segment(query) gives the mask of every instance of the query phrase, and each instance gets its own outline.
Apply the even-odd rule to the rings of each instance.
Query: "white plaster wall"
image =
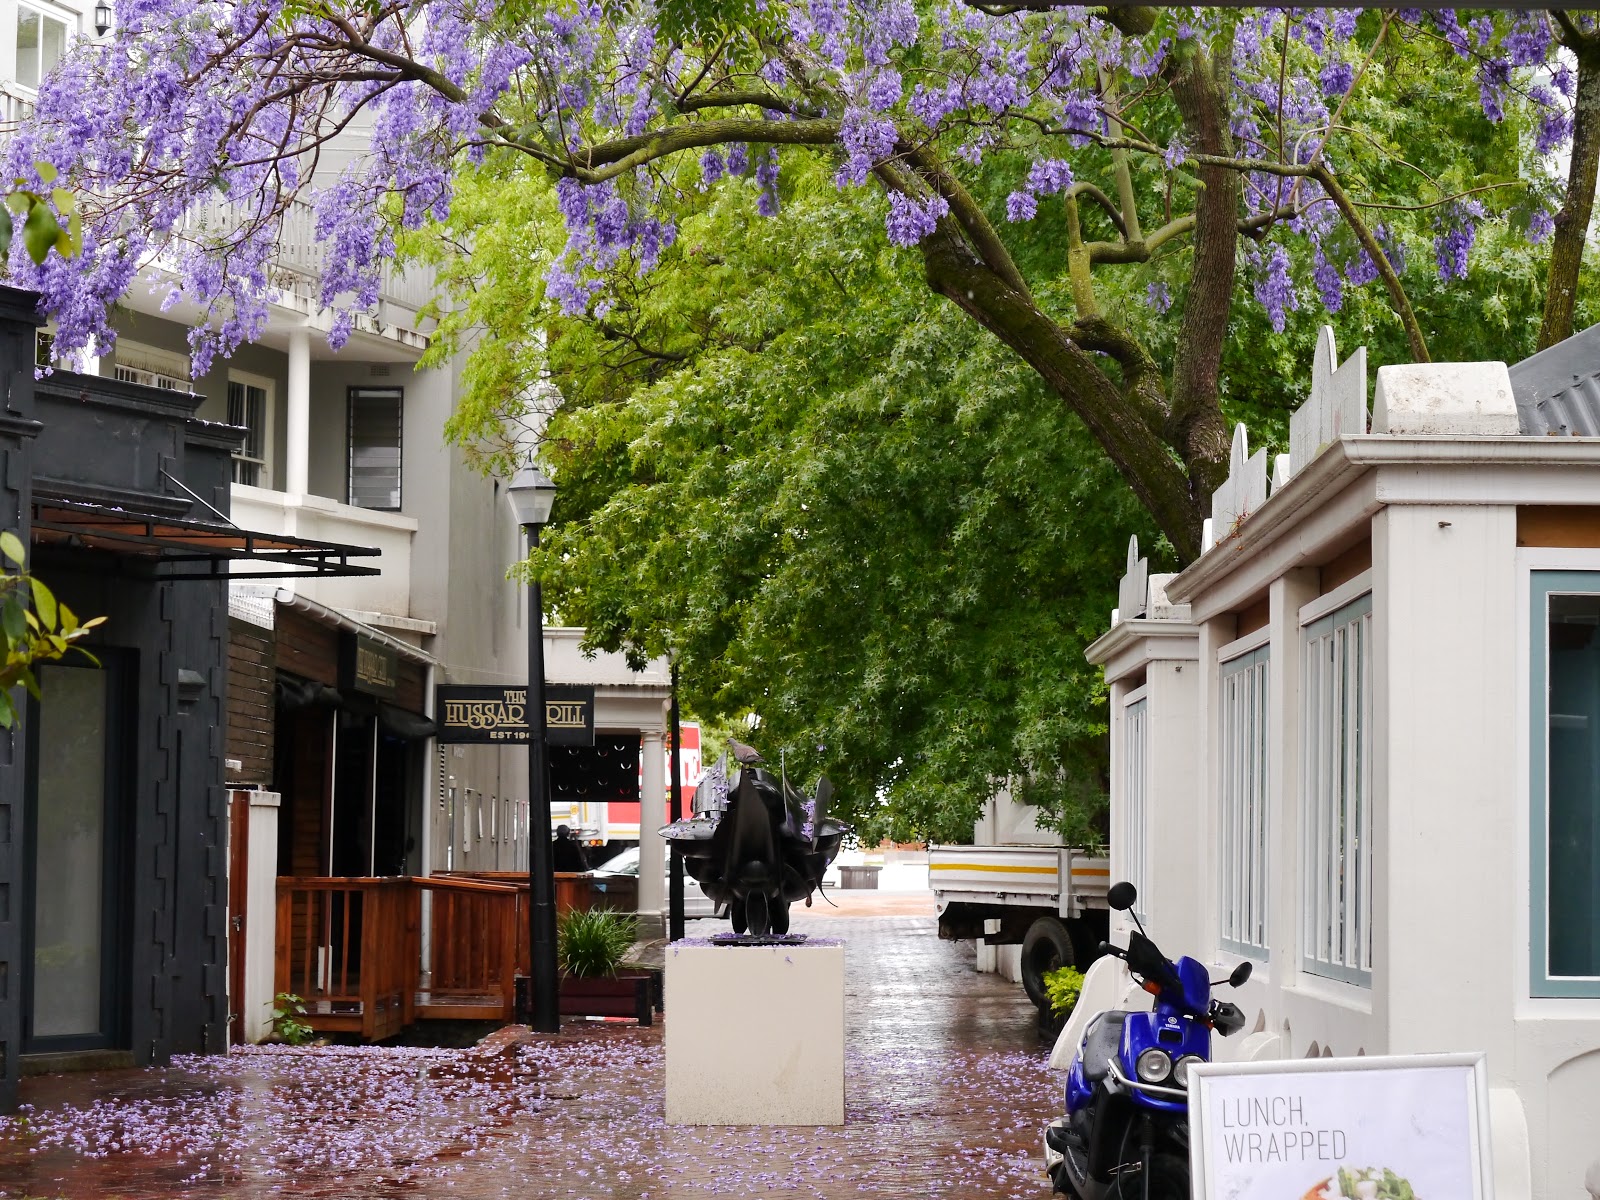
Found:
[[[1374,867],[1376,1016],[1386,1027],[1390,1046],[1406,1052],[1482,1049],[1488,1052],[1492,1082],[1507,1081],[1513,1068],[1513,977],[1508,967],[1519,954],[1511,849],[1517,845],[1518,812],[1515,755],[1516,685],[1515,508],[1416,505],[1383,509],[1374,519],[1375,816]]]
[[[276,900],[279,794],[268,792],[250,792],[247,877],[247,916],[244,953],[244,991],[241,1010],[245,1027],[235,1035],[247,1043],[260,1043],[271,1031],[271,1012],[275,995]]]
[[[366,510],[314,495],[298,495],[235,484],[231,492],[233,520],[243,528],[379,549],[380,557],[350,560],[356,565],[379,567],[380,575],[321,579],[307,578],[284,580],[281,586],[335,609],[377,613],[404,618],[411,617],[412,541],[419,525],[416,519],[400,514]],[[409,641],[404,631],[386,630]]]
[[[1149,755],[1147,857],[1145,872],[1145,895],[1140,905],[1150,936],[1171,955],[1193,954],[1200,948],[1199,909],[1195,903],[1202,863],[1209,855],[1211,837],[1202,834],[1198,736],[1199,670],[1196,661],[1152,661],[1147,670],[1147,742]],[[1114,927],[1130,925],[1124,914],[1113,914]]]

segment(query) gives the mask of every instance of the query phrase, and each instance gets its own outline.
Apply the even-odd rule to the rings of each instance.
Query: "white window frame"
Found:
[[[1220,945],[1227,951],[1261,961],[1270,959],[1270,830],[1268,792],[1270,700],[1270,629],[1264,628],[1222,648],[1218,655],[1218,886]]]
[[[33,12],[41,17],[41,34],[39,50],[39,83],[47,76],[50,68],[45,68],[42,61],[43,47],[43,21],[52,20],[64,25],[63,56],[69,52],[80,32],[79,25],[82,19],[81,14],[47,4],[17,0],[11,15],[9,38],[12,55],[11,83],[26,96],[31,98],[37,95],[39,85],[20,82],[20,57],[16,43],[19,18],[24,11]]]
[[[1369,572],[1301,610],[1300,751],[1300,808],[1302,832],[1301,967],[1307,973],[1370,989],[1372,968],[1373,778],[1373,615]]]
[[[275,409],[275,381],[268,377],[230,369],[227,376],[228,385],[238,384],[248,388],[256,388],[264,393],[262,429],[260,430],[262,454],[258,457],[247,455],[244,445],[232,455],[234,463],[255,465],[256,471],[256,482],[252,486],[268,489],[273,489],[273,474],[271,466]]]
[[[1120,876],[1136,887],[1138,899],[1134,911],[1141,920],[1148,915],[1147,878],[1149,823],[1149,721],[1147,685],[1143,685],[1124,696],[1121,720],[1122,755],[1121,760],[1123,810],[1120,834]]]
[[[1525,902],[1522,928],[1528,932],[1528,953],[1518,965],[1519,1006],[1543,1016],[1552,1015],[1593,1017],[1600,1012],[1600,977],[1551,975],[1548,968],[1548,744],[1541,728],[1548,720],[1548,659],[1535,666],[1535,651],[1548,649],[1548,608],[1534,602],[1552,595],[1600,595],[1600,553],[1586,549],[1534,548],[1518,551],[1518,708],[1518,753],[1520,790],[1525,802],[1523,819],[1519,820],[1518,889]]]

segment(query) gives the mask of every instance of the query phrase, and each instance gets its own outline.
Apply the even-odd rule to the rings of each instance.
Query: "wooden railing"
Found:
[[[392,1037],[417,1018],[512,1021],[515,1014],[515,976],[528,974],[530,958],[527,876],[517,871],[386,878],[279,877],[278,882],[276,992],[299,995],[306,1004],[305,1022],[318,1032],[357,1033],[370,1042]],[[598,891],[586,875],[556,873],[556,913],[598,905],[633,909],[634,892],[609,880],[607,891]]]
[[[528,959],[526,910],[527,882],[435,876],[410,881],[428,898],[423,907],[429,914],[428,962],[422,963],[417,996],[418,1016],[434,1018],[511,1020],[514,1013],[514,974],[525,972]]]
[[[392,1037],[414,1020],[420,893],[407,878],[279,878],[277,902],[276,991],[300,996],[306,1007],[306,1022],[319,1031],[359,1033],[368,1042]]]

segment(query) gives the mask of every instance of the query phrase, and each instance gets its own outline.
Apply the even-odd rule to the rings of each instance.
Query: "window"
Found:
[[[402,388],[354,387],[348,393],[349,422],[348,501],[353,506],[379,510],[397,511],[401,508]]]
[[[1219,796],[1220,930],[1224,949],[1264,959],[1268,949],[1268,867],[1267,792],[1268,768],[1268,647],[1263,646],[1220,665],[1220,765]]]
[[[1369,594],[1303,628],[1302,723],[1302,805],[1305,859],[1302,956],[1306,972],[1369,987],[1372,958],[1371,902],[1372,824],[1371,801],[1371,599]]]
[[[1148,810],[1148,716],[1146,692],[1141,688],[1128,695],[1123,712],[1123,761],[1122,765],[1124,809],[1120,843],[1121,876],[1138,889],[1137,913],[1142,919],[1147,912],[1146,881],[1145,877]]]
[[[1532,573],[1530,680],[1531,853],[1532,989],[1535,996],[1600,996],[1600,635],[1600,572],[1538,571]]]
[[[46,14],[36,9],[19,4],[17,9],[16,39],[15,44],[16,82],[27,87],[37,89],[42,81],[57,64],[63,55],[67,45],[68,26],[66,20]]]
[[[271,389],[270,381],[230,373],[228,385],[228,424],[247,430],[243,443],[233,456],[233,482],[249,486],[270,487],[270,472],[267,460]]]

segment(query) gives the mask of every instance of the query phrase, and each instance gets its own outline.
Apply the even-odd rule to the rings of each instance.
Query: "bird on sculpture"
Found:
[[[729,737],[727,744],[728,749],[736,761],[742,765],[749,766],[765,762],[763,756],[754,748]]]

